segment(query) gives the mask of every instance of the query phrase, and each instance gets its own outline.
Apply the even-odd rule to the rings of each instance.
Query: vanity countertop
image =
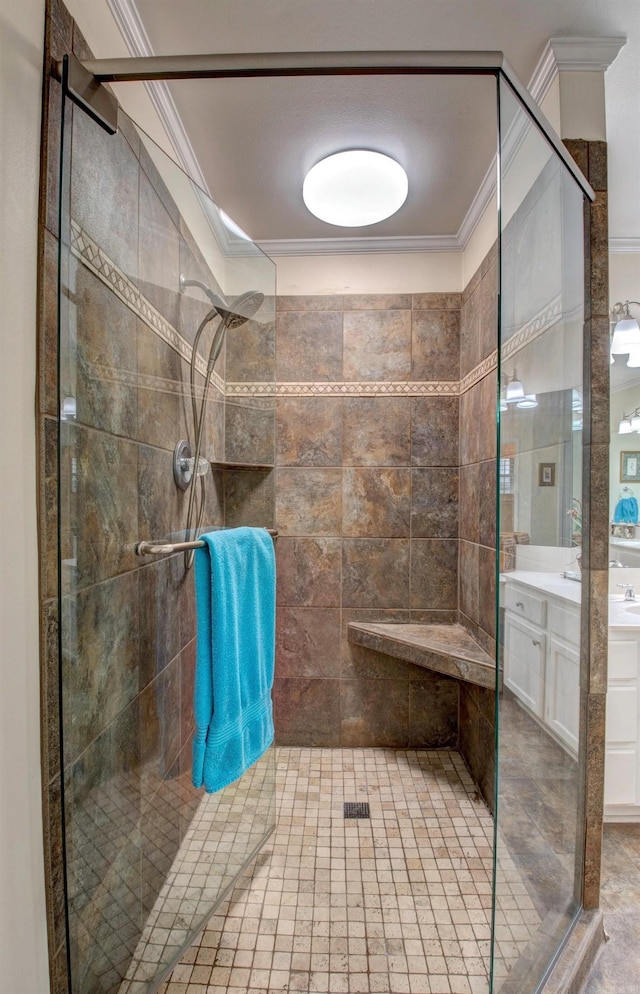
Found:
[[[516,570],[501,574],[501,579],[506,582],[513,581],[529,586],[541,592],[562,598],[576,604],[581,604],[581,583],[562,577],[560,573],[522,570]]]
[[[609,544],[622,548],[633,549],[640,549],[640,539],[627,539],[619,537],[615,537],[611,536],[609,540]]]
[[[609,628],[640,628],[640,597],[635,601],[624,601],[624,595],[610,595],[609,600]]]

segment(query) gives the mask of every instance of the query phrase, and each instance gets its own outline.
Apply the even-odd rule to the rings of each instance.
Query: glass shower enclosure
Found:
[[[72,991],[84,994],[154,990],[274,829],[274,754],[272,748],[240,780],[210,796],[191,785],[191,748],[195,645],[194,581],[182,554],[137,555],[138,542],[173,543],[214,528],[243,524],[272,527],[274,513],[269,480],[274,438],[274,266],[140,129],[121,112],[119,133],[112,137],[69,100],[65,101],[60,238],[60,630],[67,914]],[[224,341],[218,334],[225,322],[211,302],[240,302],[249,291],[260,309],[228,321]],[[196,473],[194,412],[204,426],[199,466]],[[196,511],[186,532],[189,497],[196,486]],[[213,342],[223,348],[209,371]],[[245,381],[261,382],[247,397]]]
[[[72,994],[149,994],[159,986],[269,835],[275,825],[275,770],[273,749],[236,783],[209,797],[190,785],[195,637],[193,579],[182,555],[138,556],[138,542],[174,543],[209,529],[247,524],[274,528],[275,266],[121,110],[117,135],[108,134],[72,96],[64,101],[61,182],[59,321],[59,509],[61,710],[66,906]],[[465,424],[488,433],[481,446],[491,470],[491,518],[460,570],[483,564],[495,622],[480,636],[497,663],[495,693],[471,686],[468,703],[478,715],[472,747],[483,754],[483,795],[492,808],[495,826],[493,913],[486,988],[494,994],[533,994],[543,982],[580,909],[582,884],[581,703],[586,655],[579,636],[589,607],[580,586],[583,499],[582,414],[588,404],[583,352],[585,295],[583,211],[588,186],[504,64],[491,53],[357,53],[312,55],[289,54],[257,57],[261,75],[393,72],[493,77],[498,140],[486,210],[496,232],[485,265],[499,275],[483,321],[483,359],[458,381]],[[251,56],[232,56],[222,68],[191,65],[191,75],[249,75]],[[236,303],[251,292],[260,305],[227,326],[216,302]],[[474,472],[480,460],[475,442],[459,460]],[[190,494],[184,479],[190,477],[201,513],[187,519]],[[196,421],[203,420],[202,461],[195,463]]]

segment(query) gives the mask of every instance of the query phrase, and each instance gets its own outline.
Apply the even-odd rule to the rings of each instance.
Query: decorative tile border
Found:
[[[556,324],[563,319],[562,297],[558,295],[549,302],[531,319],[516,332],[508,338],[504,339],[502,349],[503,359],[508,359],[521,350],[524,346],[529,344]]]
[[[226,397],[255,396],[272,396],[293,397],[334,397],[351,396],[384,397],[455,396],[459,393],[459,381],[351,381],[347,382],[337,381],[293,382],[263,383],[264,382],[226,383]]]
[[[388,397],[460,396],[497,368],[497,349],[460,380],[442,381],[338,381],[290,382],[254,381],[225,383],[216,371],[211,374],[212,383],[222,395],[232,398],[249,397],[341,397],[345,396]],[[191,361],[192,347],[82,228],[72,219],[71,224],[71,252],[90,270],[161,339],[187,362]],[[561,320],[563,316],[562,300],[559,294],[535,315],[527,324],[505,341],[502,353],[503,360],[510,358]],[[131,384],[174,393],[183,393],[182,384],[171,381],[158,382],[157,378],[104,368],[104,378],[120,380]],[[198,354],[195,367],[202,375],[206,375],[206,362]]]
[[[106,254],[94,240],[72,219],[71,224],[71,252],[91,271],[138,317],[170,347],[190,364],[192,356],[192,347],[152,304],[147,299],[138,288]],[[211,375],[212,382],[220,392],[224,394],[224,381],[215,370]],[[207,363],[199,354],[196,360],[196,369],[205,377],[207,370]]]
[[[104,364],[94,363],[86,368],[86,376],[93,380],[101,382],[117,382],[133,388],[141,388],[160,393],[172,394],[187,397],[191,397],[191,389],[188,382],[122,369]],[[204,386],[196,383],[194,392],[197,398],[202,398],[204,391]],[[219,389],[217,383],[212,383],[213,388],[221,394],[220,400],[224,395]],[[210,393],[210,398],[214,395]]]
[[[497,369],[498,352],[495,350],[465,376],[459,382],[459,389],[458,393],[462,395],[470,389],[486,376]]]

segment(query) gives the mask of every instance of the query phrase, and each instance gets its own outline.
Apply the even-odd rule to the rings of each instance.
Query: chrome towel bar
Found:
[[[151,541],[141,541],[136,544],[134,548],[135,554],[139,556],[169,554],[193,550],[204,547],[205,543],[202,539],[191,541],[167,544]],[[275,542],[279,532],[275,529],[270,529],[265,529]]]

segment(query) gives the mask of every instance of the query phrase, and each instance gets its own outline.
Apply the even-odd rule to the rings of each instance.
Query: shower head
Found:
[[[264,300],[264,295],[258,291],[248,291],[233,299],[228,305],[225,320],[226,326],[232,329],[237,328],[245,323],[255,314],[262,304]]]
[[[181,293],[189,286],[195,286],[201,289],[209,299],[213,307],[222,319],[227,328],[236,328],[241,326],[255,314],[264,301],[264,295],[257,291],[248,291],[240,295],[229,303],[204,283],[198,280],[188,280],[180,273],[179,282]]]

